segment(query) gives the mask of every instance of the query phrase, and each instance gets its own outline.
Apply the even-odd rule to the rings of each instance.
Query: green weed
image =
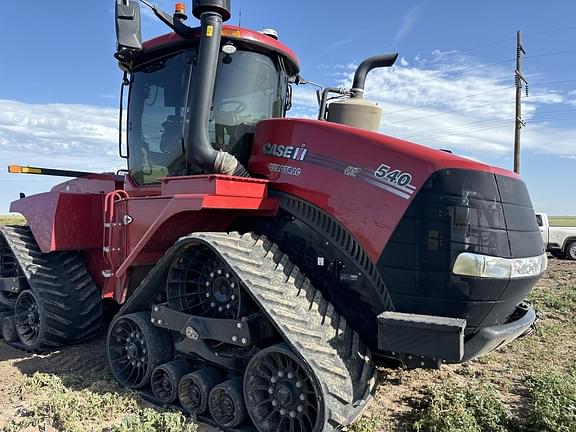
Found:
[[[559,284],[558,289],[555,291],[551,289],[537,289],[531,292],[530,296],[530,300],[536,309],[541,313],[548,314],[548,313],[557,315],[560,314],[570,314],[576,310],[576,289],[572,286],[566,286]]]
[[[379,424],[378,419],[369,417],[362,417],[349,428],[349,432],[374,432],[378,430],[377,428]]]
[[[476,384],[463,387],[449,381],[443,384],[430,387],[426,391],[421,413],[417,414],[417,419],[413,424],[413,429],[418,432],[503,432],[508,431],[511,424],[511,416],[508,410],[498,396],[494,388],[488,384]]]
[[[527,385],[529,392],[529,403],[527,420],[531,430],[545,431],[550,432],[576,432],[576,370],[574,368],[567,373],[558,371],[547,371],[537,375],[529,377],[527,381]]]
[[[138,413],[130,415],[122,421],[121,425],[110,428],[110,432],[194,432],[198,429],[196,425],[187,421],[185,417],[180,413],[174,412],[158,412],[157,410],[146,408]]]
[[[55,375],[37,373],[27,378],[22,392],[29,393],[29,402],[18,412],[18,416],[3,428],[3,432],[14,432],[26,430],[51,430],[71,432],[101,431],[118,432],[192,432],[196,430],[196,425],[188,422],[181,413],[157,410],[141,407],[138,398],[132,393],[125,391],[108,381],[86,381],[87,388],[77,390],[71,389],[68,385],[79,388],[82,381],[77,377],[67,377],[63,379]]]

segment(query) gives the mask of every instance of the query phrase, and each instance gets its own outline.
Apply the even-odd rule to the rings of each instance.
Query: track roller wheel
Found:
[[[245,401],[249,415],[258,431],[263,432],[277,431],[298,432],[320,432],[323,422],[320,400],[321,396],[316,382],[309,369],[290,349],[286,344],[278,344],[258,352],[251,360],[245,372],[244,385]]]
[[[139,312],[131,314],[117,316],[110,325],[107,340],[107,352],[109,365],[116,380],[125,387],[136,389],[141,388],[149,384],[153,370],[158,366],[172,359],[172,344],[169,334],[165,331],[152,325],[149,312]]]
[[[184,376],[180,381],[178,388],[178,395],[179,401],[183,409],[190,415],[199,415],[205,413],[208,408],[208,400],[211,389],[222,381],[222,375],[219,370],[212,368],[204,368]]]
[[[209,409],[213,419],[220,427],[227,428],[233,428],[238,426],[245,422],[248,418],[244,401],[242,390],[242,378],[236,378],[224,382],[214,387],[209,394]]]
[[[19,294],[15,304],[15,329],[20,342],[25,346],[27,350],[34,351],[40,347],[45,329],[45,314],[42,308],[39,297],[31,290],[25,290]]]
[[[18,338],[16,331],[15,319],[14,316],[6,316],[2,319],[1,326],[2,334],[2,338],[7,342],[12,343],[10,342],[15,342]]]
[[[151,387],[154,395],[158,401],[163,404],[169,404],[174,402],[178,397],[178,387],[182,377],[191,371],[192,367],[188,360],[183,359],[179,359],[159,366],[154,369],[151,376]]]

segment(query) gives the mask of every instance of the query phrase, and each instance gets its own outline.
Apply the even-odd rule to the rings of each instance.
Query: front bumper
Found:
[[[428,367],[426,360],[431,360],[432,367],[438,367],[441,362],[454,363],[461,363],[490,352],[510,342],[526,333],[531,327],[537,318],[534,310],[531,306],[524,304],[519,304],[507,323],[499,325],[484,327],[468,336],[465,336],[466,320],[436,316],[421,315],[392,312],[385,312],[378,316],[378,347],[380,351],[390,353],[394,356],[398,354],[406,358],[403,361],[410,367]]]
[[[537,318],[536,312],[532,306],[525,304],[517,305],[515,312],[513,313],[511,321],[505,324],[486,327],[482,328],[467,339],[464,344],[464,355],[461,362],[468,361],[490,352],[507,344],[528,332]]]

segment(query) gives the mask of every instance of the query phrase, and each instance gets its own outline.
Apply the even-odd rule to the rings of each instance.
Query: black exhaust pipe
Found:
[[[363,61],[356,70],[351,91],[352,93],[352,97],[362,98],[364,93],[365,83],[367,75],[372,69],[383,67],[389,67],[393,65],[398,57],[398,52],[393,54],[388,54],[370,57]]]
[[[238,162],[236,158],[228,153],[215,150],[212,146],[208,132],[208,126],[214,91],[223,23],[231,17],[231,0],[193,0],[193,15],[201,21],[201,36],[198,54],[198,62],[192,87],[193,100],[190,109],[190,125],[188,137],[185,141],[185,153],[187,162],[212,173],[249,177],[247,170]]]

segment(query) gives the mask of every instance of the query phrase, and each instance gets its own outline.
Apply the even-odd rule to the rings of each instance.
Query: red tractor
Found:
[[[351,90],[326,89],[322,94],[318,120],[285,118],[291,104],[291,86],[302,83],[297,56],[270,31],[258,32],[222,24],[230,17],[230,0],[193,0],[193,15],[201,20],[200,28],[187,27],[182,6],[171,16],[149,5],[173,32],[141,44],[140,11],[135,1],[116,0],[117,55],[129,93],[127,120],[127,169],[121,176],[12,166],[10,171],[74,177],[47,192],[19,199],[10,208],[26,216],[28,227],[0,227],[0,296],[4,339],[28,351],[40,352],[88,339],[100,328],[103,298],[121,305],[108,330],[107,351],[111,371],[121,385],[150,393],[159,404],[178,404],[184,411],[229,430],[318,432],[336,430],[352,423],[364,411],[375,384],[375,362],[394,358],[409,367],[432,368],[468,360],[498,348],[529,331],[537,315],[523,300],[546,268],[546,257],[526,185],[511,172],[377,133],[382,110],[363,98],[365,78],[372,68],[392,66],[397,55],[374,56],[359,65]]]

